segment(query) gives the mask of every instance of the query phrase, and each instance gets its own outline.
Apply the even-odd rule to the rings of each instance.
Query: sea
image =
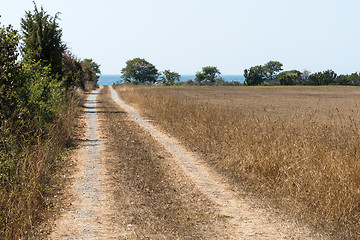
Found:
[[[116,84],[121,82],[121,75],[101,75],[98,81],[98,84],[101,85],[111,85]],[[241,75],[221,75],[222,78],[226,81],[230,82],[234,81],[238,82],[243,83],[245,78]],[[195,79],[195,75],[181,75],[180,81],[184,81],[193,80]]]

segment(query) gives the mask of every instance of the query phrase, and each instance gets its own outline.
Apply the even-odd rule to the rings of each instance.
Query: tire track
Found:
[[[69,190],[70,200],[68,209],[66,209],[60,218],[55,221],[55,227],[48,239],[118,239],[114,230],[116,225],[110,220],[114,213],[111,208],[114,204],[111,197],[111,190],[109,190],[109,181],[105,173],[105,167],[101,157],[101,150],[102,146],[98,135],[97,104],[96,100],[99,89],[90,94],[85,105],[87,129],[86,138],[80,148],[75,154],[75,158],[78,170],[74,176],[73,184]],[[115,230],[119,231],[122,230],[118,228]]]

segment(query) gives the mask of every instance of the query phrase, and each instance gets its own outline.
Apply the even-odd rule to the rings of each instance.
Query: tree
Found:
[[[244,71],[244,75],[245,79],[244,83],[249,86],[253,86],[263,84],[263,83],[265,79],[264,75],[264,71],[263,66],[259,65],[252,67],[249,69],[245,69]]]
[[[296,85],[300,83],[301,81],[301,72],[297,70],[293,70],[289,71],[284,71],[280,73],[277,75],[277,79],[278,79],[281,85]]]
[[[271,81],[275,79],[278,72],[282,71],[283,64],[277,61],[270,61],[264,65],[263,68],[264,75],[265,79],[265,81]]]
[[[203,67],[201,72],[197,72],[196,75],[195,81],[199,82],[200,83],[202,82],[214,84],[217,80],[222,79],[218,76],[222,73],[216,68],[218,67],[207,66],[205,67]]]
[[[265,66],[259,65],[257,65],[249,69],[245,69],[244,72],[245,80],[245,84],[255,86],[253,85],[258,85],[262,84],[266,81],[268,82],[276,79],[277,73],[281,71],[282,69],[283,64],[277,61],[269,61],[269,62],[264,65]]]
[[[336,82],[337,74],[332,70],[327,70],[323,72],[321,78],[322,76],[321,81],[321,85],[328,85],[335,84]]]
[[[84,74],[81,63],[81,60],[77,58],[71,52],[67,51],[63,55],[63,60],[62,64],[63,68],[62,70],[63,74],[63,81],[67,90],[73,87],[79,87],[83,89],[85,89],[84,76]]]
[[[84,74],[82,81],[84,82],[84,86],[86,82],[92,85],[91,87],[94,88],[97,86],[97,82],[99,78],[99,74],[101,73],[100,69],[100,65],[96,63],[91,59],[83,59],[85,60],[81,61],[82,70]]]
[[[163,76],[162,77],[163,83],[166,85],[172,85],[177,81],[179,81],[181,76],[180,75],[180,74],[176,72],[171,72],[170,70],[166,70],[162,72]]]
[[[336,84],[341,85],[352,85],[356,86],[360,85],[360,77],[359,73],[355,72],[350,75],[341,75],[336,78]]]
[[[337,74],[332,70],[326,70],[326,71],[314,73],[309,76],[309,83],[312,85],[326,85],[335,84],[336,82]]]
[[[308,70],[304,69],[302,73],[301,74],[301,82],[300,80],[299,84],[304,85],[308,85],[309,83],[309,78],[311,74],[312,73]]]
[[[144,59],[139,58],[135,58],[126,62],[126,67],[121,70],[122,78],[125,82],[131,82],[135,84],[150,82],[156,82],[156,81],[158,77],[158,71],[155,66]]]
[[[0,127],[3,119],[8,119],[13,113],[15,108],[16,108],[19,91],[19,89],[23,83],[22,79],[19,76],[19,70],[20,68],[17,62],[18,54],[17,49],[19,42],[19,36],[16,30],[15,30],[10,26],[6,27],[0,27]]]
[[[40,12],[38,9],[34,1],[34,12],[27,11],[24,18],[21,19],[21,28],[23,35],[23,44],[21,49],[25,60],[40,62],[46,66],[50,65],[52,70],[52,74],[62,76],[62,56],[65,50],[65,45],[62,41],[62,30],[57,22],[59,13],[52,17],[41,7]]]
[[[101,66],[92,60],[94,59],[89,59],[85,58],[83,61],[97,74],[101,74],[100,67]]]
[[[84,90],[87,86],[87,82],[91,84],[90,88],[96,87],[99,76],[97,75],[101,73],[100,69],[100,65],[95,62],[91,59],[86,59],[82,60],[77,58],[70,52],[67,50],[63,56],[63,81],[67,90],[73,87],[78,87]]]

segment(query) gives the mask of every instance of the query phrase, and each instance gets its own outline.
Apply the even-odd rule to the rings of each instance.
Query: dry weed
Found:
[[[53,187],[50,183],[58,173],[62,165],[64,150],[69,144],[72,130],[76,120],[75,115],[80,102],[75,96],[68,99],[68,104],[57,111],[61,112],[61,116],[52,124],[50,129],[46,136],[36,139],[32,139],[30,144],[28,141],[20,142],[21,146],[17,146],[15,152],[0,152],[0,157],[7,158],[6,162],[9,166],[9,172],[0,172],[0,182],[1,186],[0,193],[0,207],[1,211],[0,220],[0,239],[30,239],[37,224],[43,220],[46,209],[51,207],[51,202],[47,202],[48,195]],[[1,129],[2,139],[5,134],[6,125]],[[20,129],[24,123],[25,125],[30,123],[25,120],[18,125]],[[17,139],[15,136],[5,138],[8,140]],[[19,140],[14,140],[14,144],[19,143]],[[8,169],[3,167],[2,169]]]

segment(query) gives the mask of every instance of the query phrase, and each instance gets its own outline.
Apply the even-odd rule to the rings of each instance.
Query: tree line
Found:
[[[159,83],[166,85],[173,85],[179,82],[181,77],[179,73],[169,70],[165,70],[161,72],[152,64],[146,60],[141,58],[134,58],[126,62],[126,66],[121,70],[122,78],[123,82],[129,82],[134,84]],[[212,85],[221,83],[225,82],[220,76],[220,72],[217,67],[207,66],[202,68],[202,70],[196,73],[195,82],[191,80],[186,83],[190,84],[203,84]]]
[[[277,61],[270,61],[264,65],[257,65],[250,68],[244,70],[245,84],[250,86],[261,85],[310,85],[314,86],[327,85],[341,85],[360,86],[360,74],[356,72],[349,75],[343,74],[339,75],[332,70],[328,70],[314,73],[312,73],[306,70],[302,71],[294,70],[286,71],[282,71],[283,64]]]
[[[297,70],[283,71],[283,64],[277,61],[270,61],[263,65],[257,65],[244,70],[244,76],[245,78],[244,85],[252,86],[261,85],[312,85],[316,86],[321,85],[345,85],[360,86],[360,74],[356,72],[349,75],[339,75],[332,70],[328,70],[320,72],[312,73],[306,70],[301,72]],[[140,58],[135,58],[126,62],[126,67],[123,68],[121,72],[123,82],[131,82],[135,84],[154,83],[160,83],[164,85],[173,85],[180,81],[181,76],[179,73],[168,70],[161,72],[159,72],[155,66],[144,59]],[[214,66],[206,66],[202,68],[202,70],[197,72],[194,80],[189,80],[184,84],[209,85],[241,85],[237,82],[225,82],[218,68]]]

